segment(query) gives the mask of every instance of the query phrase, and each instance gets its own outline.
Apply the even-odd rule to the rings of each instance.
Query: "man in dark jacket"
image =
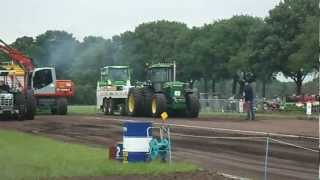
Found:
[[[244,97],[246,105],[247,115],[247,119],[249,120],[253,120],[255,119],[254,104],[254,95],[253,90],[251,86],[248,82],[245,83],[244,92]]]

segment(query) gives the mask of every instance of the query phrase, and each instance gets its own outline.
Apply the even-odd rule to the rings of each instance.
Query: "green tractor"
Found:
[[[194,118],[199,116],[200,105],[197,93],[191,87],[189,83],[179,82],[181,81],[176,81],[176,65],[173,63],[168,64],[166,63],[160,63],[149,66],[147,70],[147,81],[129,89],[128,101],[127,106],[128,114],[132,116],[146,116],[159,117],[162,112],[168,112],[172,116],[184,116]]]
[[[97,109],[101,110],[107,115],[111,115],[117,112],[121,115],[126,115],[126,105],[128,94],[129,89],[132,87],[130,81],[130,75],[128,66],[106,66],[101,69],[101,77],[97,84],[97,89],[96,93],[97,99]]]

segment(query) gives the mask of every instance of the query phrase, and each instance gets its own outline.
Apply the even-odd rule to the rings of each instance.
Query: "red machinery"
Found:
[[[0,50],[9,56],[13,63],[18,64],[22,68],[24,73],[17,74],[17,76],[22,76],[24,82],[19,84],[23,84],[24,93],[31,90],[33,95],[36,99],[36,103],[38,107],[50,108],[53,114],[58,114],[63,115],[67,114],[67,104],[68,106],[67,98],[74,96],[75,90],[74,83],[70,80],[57,80],[56,75],[55,68],[50,67],[36,68],[34,66],[31,58],[28,57],[19,51],[11,47],[1,40]],[[14,66],[12,65],[6,67],[12,70]]]

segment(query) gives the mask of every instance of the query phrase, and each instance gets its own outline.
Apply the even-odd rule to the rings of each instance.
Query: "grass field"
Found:
[[[282,119],[289,119],[287,118],[296,119],[307,119],[306,115],[302,112],[265,112],[263,113],[259,112],[255,115],[259,118],[266,119],[271,119],[275,118]],[[68,106],[68,114],[71,115],[94,115],[98,113],[99,113],[95,106],[93,105],[70,105],[72,106]],[[229,112],[231,113],[215,112],[201,112],[199,117],[211,117],[220,118],[239,119],[245,119],[247,114],[243,113],[235,113]],[[317,116],[316,114],[312,116],[312,118],[316,118]]]
[[[166,164],[158,162],[130,164],[124,164],[114,161],[106,160],[106,149],[88,147],[83,145],[71,144],[56,141],[51,139],[13,131],[0,130],[0,179],[37,179],[40,177],[79,176],[104,176],[118,174],[122,175],[129,174],[157,174],[173,172],[178,172],[193,171],[197,169],[195,165],[179,163]]]
[[[68,114],[73,115],[94,115],[99,111],[95,108],[97,107],[93,105],[71,105],[69,106],[68,107]]]

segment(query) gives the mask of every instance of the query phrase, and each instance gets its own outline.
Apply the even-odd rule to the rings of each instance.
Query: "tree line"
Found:
[[[187,81],[191,80],[203,82],[204,92],[216,92],[216,84],[227,80],[231,81],[232,95],[240,95],[245,81],[256,81],[262,83],[262,96],[266,96],[266,85],[274,80],[279,72],[293,80],[296,87],[296,94],[302,94],[302,82],[308,74],[317,71],[319,67],[318,57],[319,53],[319,17],[318,0],[283,0],[277,6],[269,11],[269,15],[265,19],[246,15],[238,15],[227,19],[217,20],[199,27],[190,28],[184,23],[163,20],[139,24],[133,31],[127,31],[108,39],[92,36],[87,36],[80,42],[71,33],[64,31],[48,31],[34,38],[25,36],[16,39],[11,45],[33,58],[34,62],[38,67],[45,66],[56,66],[57,76],[61,79],[73,79],[77,86],[77,96],[73,99],[73,103],[84,104],[94,104],[95,96],[96,81],[100,78],[100,68],[109,65],[129,65],[132,70],[133,80],[144,80],[144,69],[146,64],[161,62],[177,62],[177,75],[179,80]]]

